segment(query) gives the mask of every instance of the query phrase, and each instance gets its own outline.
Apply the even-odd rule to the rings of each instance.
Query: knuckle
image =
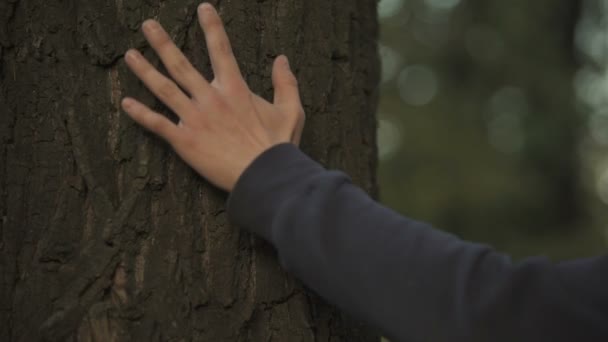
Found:
[[[139,73],[138,77],[145,82],[149,82],[149,80],[153,80],[156,75],[157,70],[150,64],[146,63],[139,66]]]
[[[245,96],[249,93],[249,89],[246,83],[242,80],[234,80],[230,82],[227,82],[224,88],[226,92],[233,95],[234,96],[238,96],[240,97]]]
[[[304,121],[305,121],[306,117],[306,114],[303,108],[300,106],[297,112],[297,116],[299,120]]]
[[[190,68],[190,64],[188,60],[184,57],[180,57],[168,67],[176,74],[181,75],[186,75],[190,72],[191,72]]]
[[[148,119],[147,125],[150,130],[158,134],[163,135],[166,131],[167,127],[167,123],[164,119],[163,117],[158,114],[153,115],[151,114]]]
[[[286,77],[285,83],[289,86],[296,88],[298,87],[298,81],[294,75],[292,74],[291,74]]]
[[[206,20],[206,29],[211,33],[217,33],[218,31],[223,29],[223,24],[221,20],[217,15],[212,15],[214,16],[209,16]]]
[[[163,80],[159,85],[157,89],[158,96],[164,101],[169,99],[173,97],[176,93],[177,89],[174,83],[168,80]]]
[[[294,131],[298,129],[298,127],[303,127],[304,124],[306,119],[304,110],[300,109],[295,111],[295,115],[293,115],[291,121],[290,119],[291,130]]]
[[[160,49],[166,49],[170,47],[173,43],[170,37],[167,33],[163,33],[165,34],[159,34],[156,36],[156,40],[155,45]]]
[[[189,134],[185,134],[180,137],[178,142],[175,143],[178,144],[185,148],[190,149],[191,149],[195,146],[196,142],[196,141],[195,137]]]
[[[207,96],[206,101],[208,105],[216,110],[221,110],[225,107],[225,103],[221,96],[220,95],[215,93],[212,93]]]
[[[233,53],[231,45],[227,38],[223,35],[221,35],[221,36],[217,38],[214,44],[214,47],[217,52],[217,53],[228,56],[232,55]]]
[[[300,106],[296,106],[291,112],[290,110],[291,115],[290,115],[294,120],[295,122],[299,122],[305,120],[305,114],[304,109]]]

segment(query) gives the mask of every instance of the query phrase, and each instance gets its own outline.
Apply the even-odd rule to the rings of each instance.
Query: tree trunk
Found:
[[[0,50],[1,68],[0,117],[0,208],[3,214],[0,223],[0,341],[271,341],[372,341],[373,335],[326,304],[280,268],[273,248],[256,237],[228,224],[225,212],[226,195],[208,184],[179,159],[164,142],[137,126],[119,109],[119,100],[126,94],[142,99],[170,116],[169,111],[152,97],[127,69],[122,58],[128,47],[136,47],[157,64],[159,60],[145,42],[138,26],[145,18],[158,18],[203,75],[211,79],[211,69],[196,15],[197,2],[186,0],[79,1],[73,0],[5,0],[0,6]],[[328,167],[346,170],[365,190],[375,195],[375,111],[378,81],[376,0],[309,0],[225,1],[216,3],[223,18],[247,82],[255,92],[271,99],[270,65],[275,55],[287,53],[300,81],[302,97],[308,117],[302,149]]]

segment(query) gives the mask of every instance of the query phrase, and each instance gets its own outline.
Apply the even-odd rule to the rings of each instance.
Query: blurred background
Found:
[[[381,199],[386,205],[413,218],[426,221],[466,239],[489,244],[518,258],[530,255],[545,255],[557,260],[566,258],[595,255],[604,251],[608,243],[608,10],[608,0],[379,0],[379,15],[381,26],[380,52],[383,64],[378,139],[380,163],[379,176]]]

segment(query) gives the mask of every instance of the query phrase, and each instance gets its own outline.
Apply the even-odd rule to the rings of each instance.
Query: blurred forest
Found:
[[[380,163],[379,175],[381,199],[388,206],[415,219],[424,220],[469,240],[487,243],[514,256],[545,255],[555,259],[595,255],[605,250],[608,239],[608,71],[608,2],[599,0],[380,0],[378,9],[381,25],[380,52],[383,66],[378,136]]]

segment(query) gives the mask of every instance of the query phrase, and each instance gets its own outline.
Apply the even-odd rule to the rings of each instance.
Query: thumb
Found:
[[[292,143],[299,145],[304,124],[305,118],[303,107],[301,103],[297,79],[291,70],[286,56],[282,55],[275,59],[272,74],[272,78],[274,89],[274,104],[287,116],[291,119],[292,127]]]
[[[278,106],[283,110],[292,113],[300,110],[301,106],[297,81],[295,76],[291,71],[287,57],[282,55],[275,59],[272,74],[272,78],[274,89],[274,104]]]

